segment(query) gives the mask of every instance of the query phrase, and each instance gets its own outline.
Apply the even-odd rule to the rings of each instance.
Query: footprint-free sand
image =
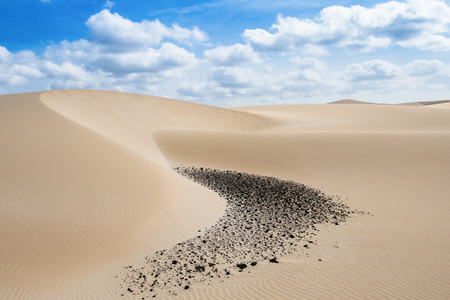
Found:
[[[62,90],[0,96],[0,299],[140,299],[155,296],[160,299],[447,299],[450,292],[450,107],[448,101],[407,103],[403,105],[375,104],[346,100],[330,104],[262,106],[223,108],[143,95],[91,90]],[[260,240],[270,245],[262,255],[238,247],[239,238],[232,239],[233,247],[223,247],[222,252],[232,248],[230,260],[205,261],[205,269],[197,268],[198,262],[192,263],[195,280],[173,275],[161,263],[169,258],[161,254],[181,250],[178,257],[187,258],[192,248],[181,246],[185,242],[198,240],[201,246],[230,207],[226,199],[228,186],[221,187],[221,196],[197,180],[174,171],[173,166],[249,175],[272,183],[289,182],[306,186],[308,192],[320,190],[326,200],[341,201],[344,208],[335,219],[326,203],[327,211],[307,224],[316,228],[311,235],[285,230],[282,224]],[[249,208],[253,202],[245,200],[232,208],[242,207],[256,228],[268,223],[268,212]],[[295,213],[304,205],[296,202],[299,208],[276,211],[270,215],[294,223],[312,216],[312,210],[301,214]],[[145,284],[138,292],[136,282],[154,278],[156,265],[162,269],[158,285]],[[243,228],[234,228],[226,234],[242,234],[255,229],[243,222]],[[170,265],[186,272],[190,267],[170,259]],[[174,277],[184,282],[178,285],[166,283]],[[128,279],[132,274],[137,277],[133,286]],[[254,193],[247,193],[252,200],[258,188],[253,185]],[[204,254],[214,256],[214,246]],[[308,195],[303,189],[295,195]],[[210,176],[206,182],[218,182]],[[308,197],[299,196],[300,201],[307,201]],[[278,263],[269,262],[275,255]],[[266,253],[270,247],[276,253]]]

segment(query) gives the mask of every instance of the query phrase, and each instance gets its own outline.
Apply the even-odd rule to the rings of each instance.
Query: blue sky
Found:
[[[425,100],[450,99],[450,2],[438,0],[356,1],[283,1],[222,0],[211,1],[57,0],[1,0],[0,5],[0,94],[57,89],[80,88],[115,90],[161,96],[220,106],[291,103],[321,103],[347,98],[367,101],[392,103]]]

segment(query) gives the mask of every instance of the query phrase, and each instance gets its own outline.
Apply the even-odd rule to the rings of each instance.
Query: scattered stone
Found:
[[[128,291],[137,295],[141,293],[164,291],[174,295],[180,290],[189,288],[192,284],[214,278],[227,277],[231,275],[230,268],[236,266],[241,271],[249,265],[254,266],[260,261],[273,257],[269,262],[278,263],[276,256],[280,257],[297,252],[302,244],[306,249],[317,233],[316,225],[325,223],[338,224],[345,221],[352,212],[349,207],[335,198],[327,196],[320,191],[292,181],[285,181],[272,177],[229,171],[224,171],[180,166],[173,169],[187,178],[216,192],[226,201],[226,209],[224,214],[212,227],[197,231],[202,234],[177,244],[172,248],[159,251],[146,257],[146,265],[140,268],[130,265],[126,267],[125,287]],[[205,265],[209,267],[207,272]]]
[[[204,272],[205,271],[205,267],[203,266],[196,266],[195,269],[199,272]]]

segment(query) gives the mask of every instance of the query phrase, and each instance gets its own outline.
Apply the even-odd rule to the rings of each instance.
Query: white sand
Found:
[[[421,299],[446,299],[450,293],[450,184],[450,113],[448,103],[408,105],[361,105],[346,101],[336,104],[268,106],[226,109],[149,96],[103,91],[68,90],[0,96],[0,279],[0,299],[116,299],[123,292],[118,277],[124,266],[141,260],[144,256],[195,235],[197,230],[213,224],[224,211],[224,203],[216,194],[185,179],[169,170],[172,163],[235,170],[294,180],[347,198],[349,206],[374,214],[353,218],[343,225],[324,228],[318,238],[318,245],[295,256],[282,258],[279,265],[260,263],[250,274],[242,273],[228,280],[210,285],[199,284],[179,293],[181,299],[310,299],[321,298],[384,299],[388,298]]]

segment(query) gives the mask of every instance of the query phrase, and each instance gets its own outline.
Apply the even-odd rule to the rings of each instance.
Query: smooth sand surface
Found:
[[[196,284],[173,297],[183,299],[446,299],[450,293],[450,112],[447,102],[424,105],[381,105],[345,103],[335,104],[261,106],[226,109],[155,97],[115,92],[83,90],[57,91],[0,96],[0,299],[140,299],[125,291],[121,279],[125,266],[143,263],[145,256],[195,236],[199,230],[214,224],[225,211],[224,201],[215,193],[173,172],[172,165],[196,166],[258,174],[303,183],[329,194],[342,196],[349,207],[371,213],[350,219],[339,226],[322,226],[315,245],[296,254],[279,258],[280,264],[261,262],[248,272],[239,273],[227,279]]]

